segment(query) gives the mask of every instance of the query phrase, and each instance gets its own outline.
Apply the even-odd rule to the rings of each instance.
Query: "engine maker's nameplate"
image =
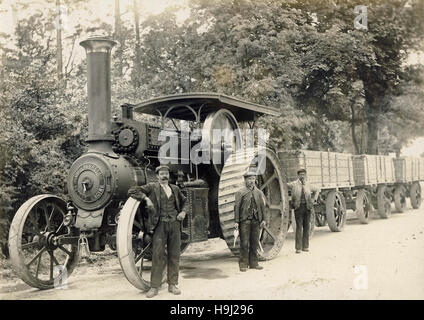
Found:
[[[113,189],[111,185],[112,181],[111,177],[112,177],[111,169],[106,161],[104,160],[102,155],[91,154],[79,158],[73,165],[70,170],[68,184],[69,182],[69,192],[72,199],[79,208],[86,210],[95,210],[105,205],[111,198]]]
[[[103,194],[105,190],[105,181],[104,176],[99,167],[92,163],[86,163],[79,167],[75,173],[73,179],[73,188],[78,196],[85,201],[89,202],[93,202],[98,200]]]

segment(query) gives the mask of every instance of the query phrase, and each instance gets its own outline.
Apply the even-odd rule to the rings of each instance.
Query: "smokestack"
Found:
[[[85,48],[87,56],[88,100],[88,137],[87,142],[113,141],[114,137],[111,133],[111,83],[110,79],[111,69],[110,65],[111,55],[111,51],[116,42],[106,37],[92,37],[79,43]]]

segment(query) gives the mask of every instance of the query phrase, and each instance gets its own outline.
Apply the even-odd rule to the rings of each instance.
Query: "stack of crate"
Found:
[[[307,169],[307,178],[309,183],[321,189],[345,188],[354,186],[353,169],[351,154],[328,152],[305,150],[282,150],[277,153],[287,178],[288,183],[297,179],[297,171],[300,169]]]
[[[394,158],[390,156],[372,155],[364,155],[357,155],[353,156],[353,166],[355,186],[375,185],[384,183],[385,184],[390,184],[395,182],[396,178],[395,169],[393,161]]]
[[[415,181],[424,180],[424,158],[418,157],[400,157],[394,159],[395,168],[396,174],[396,182],[408,182]]]

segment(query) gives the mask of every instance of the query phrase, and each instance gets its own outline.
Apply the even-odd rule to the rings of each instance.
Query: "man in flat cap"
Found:
[[[296,228],[295,245],[296,253],[300,253],[301,251],[309,251],[309,236],[311,220],[311,213],[313,209],[313,204],[317,200],[320,190],[306,182],[306,169],[301,169],[297,171],[298,179],[288,184],[289,189],[291,189],[292,198],[291,205],[295,213]],[[314,193],[314,197],[312,197],[312,193]]]
[[[258,264],[258,256],[260,229],[264,227],[265,223],[265,196],[262,191],[257,188],[255,184],[256,180],[256,173],[252,168],[244,175],[245,181],[245,187],[236,193],[235,198],[235,205],[234,209],[235,215],[235,229],[240,229],[240,248],[239,265],[240,271],[245,272],[247,268],[260,270],[264,268]]]
[[[147,239],[152,241],[152,250],[153,254],[152,258],[151,287],[145,296],[151,298],[158,294],[158,290],[161,285],[162,277],[162,271],[164,267],[165,259],[165,244],[167,247],[167,261],[168,291],[176,295],[180,294],[181,290],[177,287],[178,283],[180,253],[181,239],[181,221],[185,218],[188,205],[186,198],[177,186],[169,183],[169,166],[162,165],[157,167],[155,171],[159,181],[141,186],[132,187],[128,192],[131,197],[144,202],[147,206],[154,207],[147,219],[146,227]]]

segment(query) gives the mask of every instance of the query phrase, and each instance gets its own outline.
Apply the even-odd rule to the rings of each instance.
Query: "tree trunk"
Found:
[[[59,81],[62,80],[63,76],[63,68],[62,47],[62,30],[61,9],[61,4],[60,0],[56,0],[56,8],[58,16],[56,21],[57,21],[56,27],[57,35],[57,50],[56,54],[57,64],[57,76]]]
[[[134,63],[135,69],[135,73],[133,79],[133,83],[135,88],[139,88],[141,84],[139,80],[140,79],[141,63],[140,42],[139,18],[139,16],[137,4],[137,0],[133,0],[134,19],[136,36],[135,60]]]
[[[377,155],[378,153],[378,113],[379,113],[376,107],[369,109],[367,120],[367,148],[366,153],[368,154]]]
[[[117,40],[119,44],[117,49],[115,52],[115,56],[117,57],[117,61],[115,69],[118,77],[121,77],[123,73],[123,63],[122,59],[123,59],[122,55],[123,51],[122,49],[123,43],[121,30],[120,5],[120,0],[115,0],[115,31],[114,36],[116,41]]]
[[[352,116],[351,121],[351,132],[352,140],[355,150],[355,154],[360,154],[360,152],[356,135],[355,129],[356,121],[355,110],[353,104],[351,107],[351,112]]]

